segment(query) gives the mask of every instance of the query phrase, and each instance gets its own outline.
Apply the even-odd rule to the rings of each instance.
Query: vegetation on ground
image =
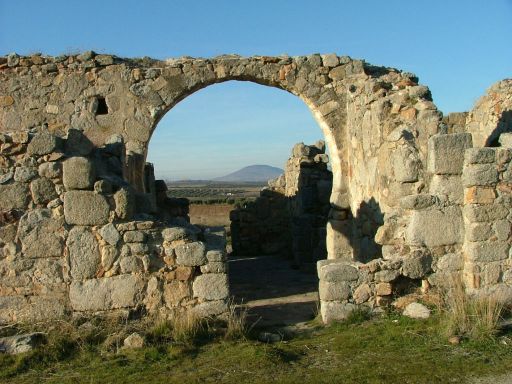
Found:
[[[140,349],[121,349],[122,338],[134,329],[129,322],[124,324],[124,333],[111,331],[121,324],[85,323],[80,327],[59,326],[49,331],[49,342],[37,350],[18,356],[0,356],[0,382],[5,383],[171,383],[211,382],[232,383],[396,383],[458,383],[469,377],[506,373],[512,369],[512,332],[492,332],[491,337],[473,338],[466,334],[459,344],[449,344],[447,335],[439,330],[446,325],[445,312],[437,312],[428,320],[412,320],[391,312],[371,319],[368,311],[356,311],[347,321],[324,327],[316,320],[311,323],[308,329],[272,344],[257,341],[258,329],[244,326],[243,315],[234,311],[224,323],[205,321],[186,316],[173,322],[158,322],[138,331],[145,336],[147,345]]]

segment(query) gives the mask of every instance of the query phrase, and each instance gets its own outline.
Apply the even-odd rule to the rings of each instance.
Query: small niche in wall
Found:
[[[104,97],[97,97],[97,102],[96,115],[104,115],[108,114],[108,107],[106,101]]]

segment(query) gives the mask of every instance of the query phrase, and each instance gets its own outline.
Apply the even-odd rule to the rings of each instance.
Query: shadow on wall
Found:
[[[496,147],[500,146],[499,139],[500,134],[506,132],[512,132],[512,110],[505,110],[501,115],[496,128],[492,132],[486,141],[485,147]]]
[[[340,231],[348,240],[353,252],[352,256],[353,260],[364,263],[382,257],[382,245],[375,243],[375,236],[379,227],[384,224],[384,215],[377,201],[373,198],[362,202],[354,217],[348,210],[347,215],[348,225],[342,225],[338,227]]]

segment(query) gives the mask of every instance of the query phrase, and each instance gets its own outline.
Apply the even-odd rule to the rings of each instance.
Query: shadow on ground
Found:
[[[238,257],[229,259],[229,272],[231,293],[237,303],[242,303],[248,307],[248,319],[250,324],[256,322],[256,326],[293,326],[313,319],[317,312],[318,292],[318,279],[315,272],[306,272],[290,267],[290,261],[279,256],[258,256],[248,258]]]

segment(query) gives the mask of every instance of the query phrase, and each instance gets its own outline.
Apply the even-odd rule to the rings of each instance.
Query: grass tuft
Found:
[[[230,340],[245,339],[249,330],[247,323],[248,308],[242,305],[236,305],[233,299],[231,299],[228,304],[228,312],[226,318],[226,323],[225,338]]]
[[[448,289],[444,292],[441,311],[444,325],[440,328],[446,337],[459,336],[474,340],[479,340],[494,339],[499,331],[499,325],[503,318],[505,311],[505,299],[498,294],[480,295],[471,295],[465,292],[463,283],[458,279],[454,279],[450,283]]]

